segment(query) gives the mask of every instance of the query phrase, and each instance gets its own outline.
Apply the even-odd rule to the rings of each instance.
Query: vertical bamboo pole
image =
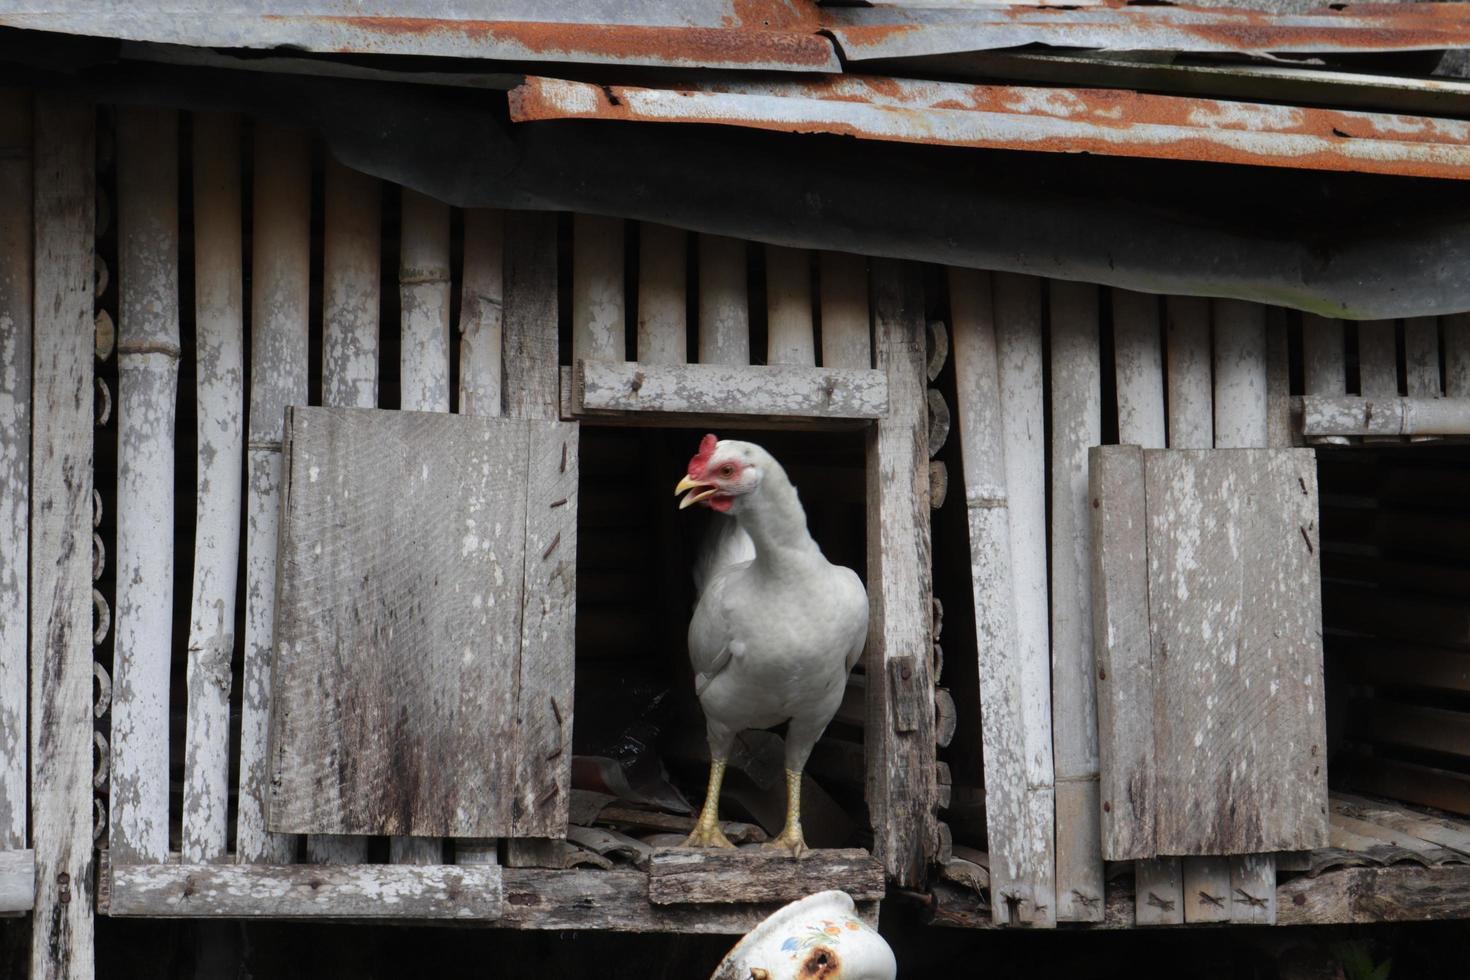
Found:
[[[1470,314],[1461,313],[1442,318],[1444,334],[1445,393],[1448,398],[1470,398]]]
[[[640,244],[637,343],[636,360],[646,363],[683,364],[687,358],[687,235],[683,230],[644,222],[639,229]]]
[[[503,298],[504,294],[504,214],[498,210],[476,209],[467,211],[464,218],[463,266],[460,323],[461,344],[459,409],[462,414],[496,417],[501,416]],[[494,839],[462,839],[455,842],[455,861],[463,865],[498,864],[498,841]]]
[[[268,749],[282,453],[285,408],[307,403],[309,279],[310,149],[306,134],[258,122],[254,135],[253,237],[251,281],[251,383],[247,449],[248,477],[246,553],[246,611],[236,857],[242,863],[288,863],[295,853],[294,837],[267,832],[265,813],[269,774]]]
[[[325,160],[324,201],[322,399],[324,406],[374,408],[378,405],[379,346],[381,289],[381,187],[377,179],[344,166],[329,156]],[[308,835],[305,842],[307,861],[322,864],[354,864],[367,862],[368,838],[358,835]]]
[[[1365,397],[1393,397],[1399,394],[1397,364],[1396,325],[1390,320],[1359,322],[1358,328],[1359,367],[1360,375],[1360,394]]]
[[[1088,451],[1101,440],[1101,406],[1097,286],[1057,280],[1051,282],[1051,589],[1052,693],[1056,799],[1056,868],[1057,920],[1102,922],[1104,907],[1104,869],[1101,846],[1096,685],[1092,640],[1091,525],[1088,486]]]
[[[499,210],[474,209],[464,212],[463,271],[460,322],[461,345],[459,409],[464,414],[497,417],[502,414],[502,345],[504,262],[504,214]]]
[[[1442,393],[1440,381],[1438,326],[1435,317],[1416,317],[1404,319],[1404,326],[1407,396],[1412,397],[1440,397]]]
[[[220,861],[226,856],[231,675],[240,541],[241,479],[244,452],[243,329],[241,181],[239,119],[231,115],[198,114],[194,118],[194,220],[197,426],[198,464],[195,547],[187,671],[188,695],[182,825],[182,856],[186,862]]]
[[[0,248],[0,850],[26,847],[27,778],[26,759],[28,664],[27,632],[29,568],[29,496],[30,486],[33,262],[31,97],[26,89],[0,88]]]
[[[1211,379],[1210,310],[1209,300],[1189,297],[1169,297],[1166,301],[1167,425],[1169,447],[1175,449],[1207,449],[1213,446]],[[1215,857],[1189,857],[1182,860],[1182,909],[1184,921],[1192,923],[1229,920],[1230,865],[1226,859]],[[1174,870],[1171,862],[1162,870],[1166,876]]]
[[[449,317],[450,313],[449,206],[419,193],[404,188],[402,202],[400,266],[401,324],[401,409],[407,411],[447,412],[449,408]],[[390,839],[390,858],[396,864],[437,864],[443,861],[443,841],[437,838],[395,836]]]
[[[806,366],[815,365],[814,336],[812,310],[810,252],[768,245],[766,251],[768,330],[767,363]]]
[[[1341,321],[1333,320],[1305,312],[1302,316],[1304,388],[1307,395],[1329,395],[1340,396],[1346,394],[1346,369],[1343,328]],[[1322,444],[1345,445],[1350,441],[1343,436],[1327,436],[1312,440]]]
[[[36,890],[30,946],[30,980],[90,980],[94,975],[92,788],[92,588],[90,554],[93,478],[92,362],[94,354],[93,303],[95,192],[94,106],[67,95],[38,94],[34,104],[34,302],[30,557],[30,691],[30,743],[31,814]]]
[[[1267,446],[1289,447],[1294,444],[1295,436],[1290,389],[1290,354],[1286,310],[1279,307],[1265,307],[1264,312],[1266,331],[1266,374]]]
[[[110,849],[119,862],[162,862],[168,855],[168,716],[174,565],[173,547],[175,410],[179,361],[177,111],[124,106],[118,113],[118,205],[120,294],[118,416],[119,447],[113,677]]]
[[[1166,413],[1158,297],[1124,290],[1112,290],[1116,381],[1120,443],[1152,450],[1166,447]],[[1182,865],[1178,857],[1135,861],[1135,919],[1140,926],[1183,923]]]
[[[1055,797],[1053,760],[1046,535],[1044,410],[1041,299],[1040,279],[999,273],[993,277],[998,388],[1001,408],[1001,433],[1008,504],[1012,584],[1020,680],[1026,785],[1022,825],[1026,852],[1035,870],[1029,910],[1024,907],[1024,895],[1017,900],[1017,917],[1036,926],[1052,926],[1056,923],[1055,846]]]
[[[584,359],[614,361],[626,361],[624,285],[624,224],[621,219],[576,213],[573,220],[572,327],[572,363]]]
[[[1214,301],[1215,349],[1215,448],[1266,448],[1272,441],[1268,419],[1269,362],[1268,311],[1260,305],[1231,300]],[[1275,863],[1272,855],[1249,855],[1227,858],[1231,870],[1230,917],[1233,922],[1274,922]],[[1264,918],[1257,903],[1269,896],[1270,918]],[[1271,325],[1278,341],[1284,325],[1279,320]]]
[[[849,253],[821,252],[820,257],[820,307],[822,342],[822,366],[841,368],[868,368],[872,366],[868,288],[866,258]]]
[[[700,265],[699,272],[699,359],[701,363],[736,365],[748,365],[750,361],[749,320],[747,286],[746,247],[744,241],[711,235],[700,235],[699,240]]]

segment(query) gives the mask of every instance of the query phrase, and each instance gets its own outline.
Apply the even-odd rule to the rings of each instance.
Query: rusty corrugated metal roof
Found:
[[[698,83],[674,89],[588,84],[532,76],[510,93],[512,119],[519,122],[552,119],[588,119],[725,125],[789,132],[821,132],[883,141],[1189,160],[1470,180],[1470,121],[1152,95],[1120,90],[975,85],[841,75],[816,81]]]

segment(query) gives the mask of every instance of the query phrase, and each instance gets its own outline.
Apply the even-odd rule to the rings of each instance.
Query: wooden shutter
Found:
[[[480,837],[565,835],[569,784],[575,584],[577,424],[426,413],[330,408],[293,408],[288,413],[274,681],[269,828],[275,832]]]
[[[1316,848],[1327,845],[1325,742],[1316,476],[1312,450],[1143,450],[1129,445],[1091,449],[1095,616],[1104,856],[1112,861],[1167,855],[1239,854]]]

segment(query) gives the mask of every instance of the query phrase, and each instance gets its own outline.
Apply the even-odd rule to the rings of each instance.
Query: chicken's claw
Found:
[[[735,846],[722,831],[718,824],[712,821],[708,823],[701,821],[696,826],[684,843],[684,847],[723,848],[733,849]]]
[[[761,846],[766,849],[783,851],[791,855],[792,859],[801,859],[809,850],[799,825],[788,825],[779,836]]]

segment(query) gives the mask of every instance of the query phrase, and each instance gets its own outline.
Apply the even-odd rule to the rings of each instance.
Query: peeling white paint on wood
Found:
[[[682,230],[651,223],[642,223],[639,229],[640,248],[639,263],[637,343],[636,358],[640,363],[683,364],[687,359],[687,234]]]
[[[813,317],[811,254],[805,250],[766,245],[765,250],[768,336],[767,363],[806,366],[815,365]]]
[[[200,862],[222,861],[228,848],[227,827],[231,671],[236,639],[234,629],[241,523],[242,474],[244,450],[244,377],[240,123],[238,117],[199,113],[194,118],[194,219],[197,433],[198,456],[195,546],[187,672],[187,704],[181,849],[187,861]]]
[[[35,851],[17,846],[0,849],[0,913],[28,912],[33,908],[35,897]]]
[[[378,394],[381,281],[381,185],[377,179],[344,166],[329,156],[325,162],[324,207],[322,404],[333,406],[376,407]]]
[[[624,285],[624,223],[622,219],[578,213],[573,218],[572,263],[572,355],[574,360],[583,358],[619,362],[626,360]]]
[[[698,340],[699,362],[705,364],[750,365],[750,351],[746,245],[745,241],[702,233],[699,237],[699,255]]]
[[[34,329],[31,497],[30,640],[30,778],[36,895],[31,934],[30,977],[34,980],[90,980],[93,976],[94,921],[92,907],[92,679],[90,547],[93,485],[93,423],[90,393],[93,383],[93,313],[95,162],[94,131],[95,107],[91,102],[47,92],[34,101]]]
[[[1094,285],[1055,280],[1050,283],[1051,361],[1051,527],[1050,542],[1053,736],[1056,789],[1056,884],[1058,921],[1103,921],[1104,871],[1100,840],[1099,759],[1091,601],[1091,522],[1088,487],[1088,453],[1101,440],[1101,414],[1098,289]]]
[[[853,368],[869,368],[873,365],[872,357],[867,260],[864,256],[849,253],[821,252],[820,256],[819,291],[822,341],[821,362],[824,367]]]
[[[503,911],[501,869],[489,867],[359,865],[350,867],[174,864],[142,866],[113,863],[106,871],[106,914],[116,917],[335,919],[427,919],[457,921],[496,920]]]
[[[253,239],[251,276],[252,364],[247,452],[246,608],[236,859],[243,863],[284,863],[293,856],[294,840],[266,832],[265,807],[268,788],[268,750],[282,460],[280,455],[286,407],[307,402],[309,265],[310,149],[306,134],[257,122],[254,137]]]
[[[406,188],[402,192],[400,263],[400,306],[401,334],[400,407],[405,410],[448,412],[450,402],[449,351],[450,297],[449,236],[450,213],[448,205]]]
[[[459,330],[461,337],[459,408],[463,414],[493,417],[502,415],[502,322],[504,283],[504,213],[494,209],[469,209],[464,214],[463,269]]]
[[[1210,334],[1210,307],[1208,299],[1170,296],[1166,299],[1167,365],[1167,415],[1168,443],[1171,448],[1211,448],[1213,444],[1213,427]]]
[[[174,455],[179,349],[177,110],[123,106],[118,115],[119,332],[117,537],[114,630],[110,848],[122,861],[161,862],[168,853],[168,713],[174,582]]]
[[[24,847],[27,839],[27,747],[29,528],[32,363],[33,221],[31,95],[26,89],[0,88],[0,200],[7,203],[0,211],[0,850]],[[26,893],[33,891],[28,878]]]
[[[578,412],[607,411],[739,415],[765,417],[881,419],[890,408],[888,382],[884,372],[872,369],[836,369],[786,366],[728,366],[716,364],[650,365],[637,363],[584,361],[575,363],[572,406]]]

